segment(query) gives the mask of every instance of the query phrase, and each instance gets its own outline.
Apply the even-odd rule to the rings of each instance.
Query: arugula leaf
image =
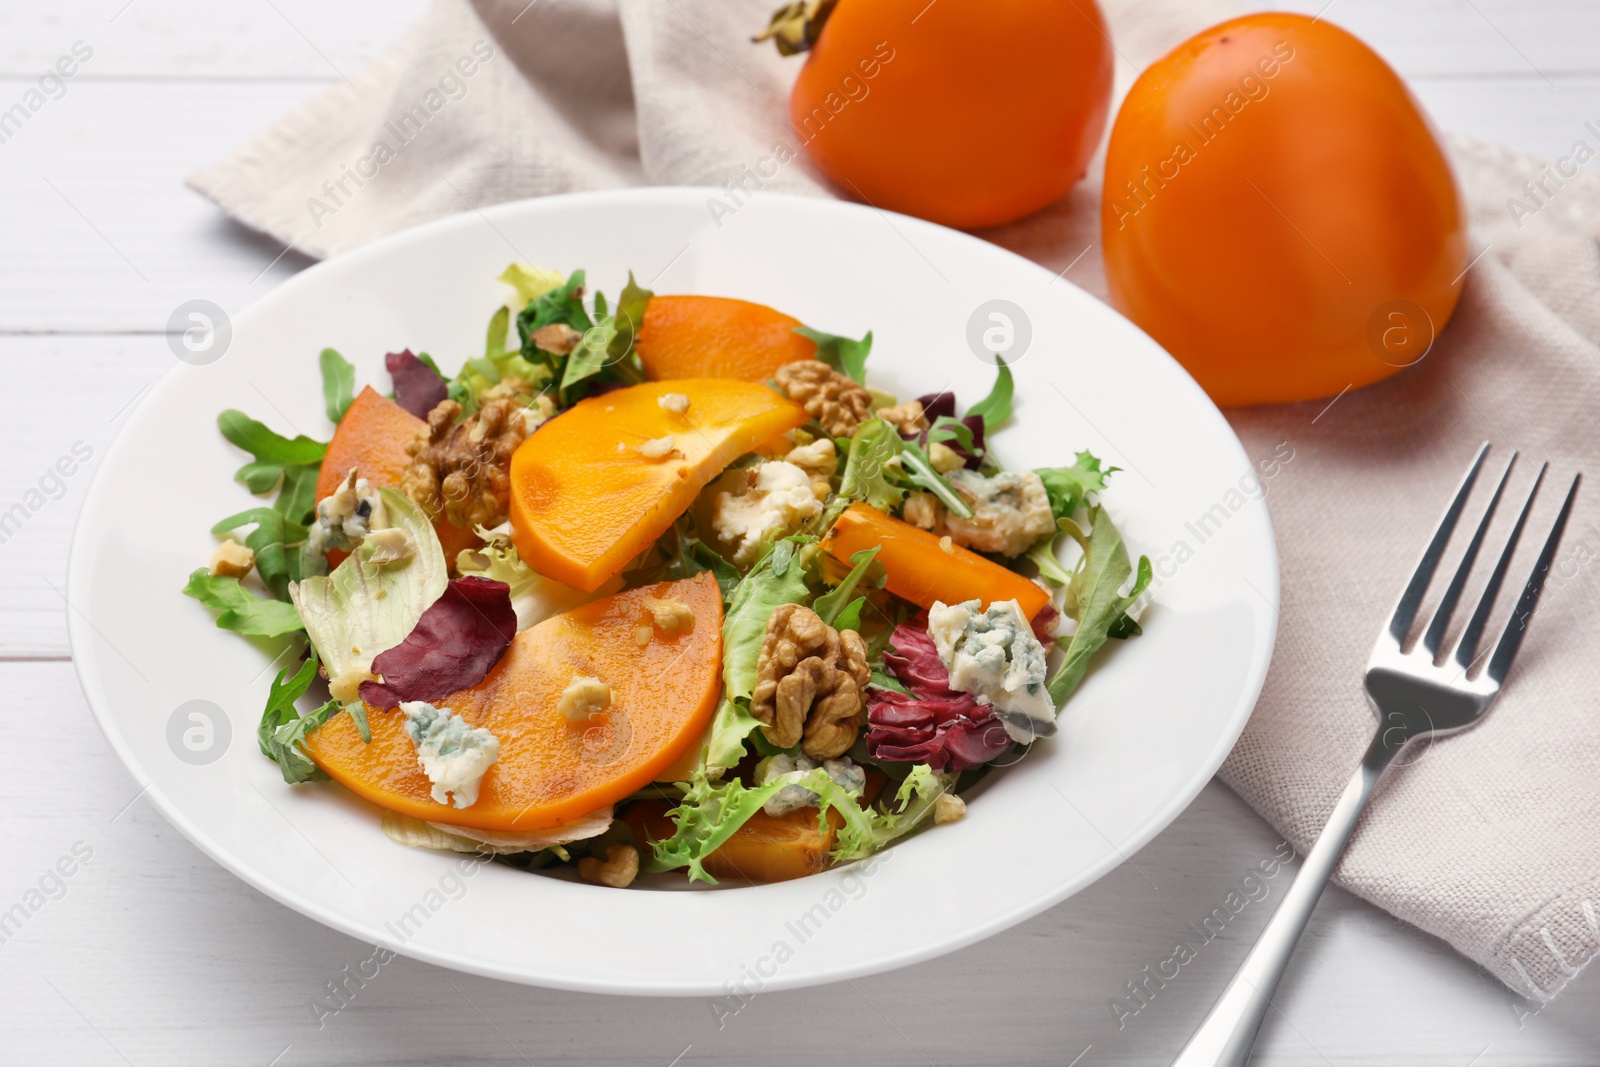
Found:
[[[320,354],[319,359],[326,410],[329,419],[336,424],[342,420],[354,397],[355,368],[334,349],[325,347]]]
[[[271,738],[280,727],[297,719],[300,715],[294,705],[296,700],[307,691],[318,672],[319,662],[315,647],[307,649],[307,658],[296,668],[292,666],[283,668],[270,685],[267,701],[257,732],[258,744],[263,755],[276,759],[270,745]]]
[[[997,360],[997,379],[989,394],[967,410],[967,416],[977,415],[983,419],[985,434],[991,434],[1012,415],[1014,383],[1011,371],[1003,360]]]
[[[618,334],[615,321],[611,316],[606,316],[584,333],[577,345],[565,359],[565,368],[559,387],[563,395],[573,386],[603,370],[611,360],[610,349]]]
[[[875,546],[855,552],[851,557],[852,569],[840,583],[827,593],[817,598],[812,608],[822,620],[838,629],[853,629],[859,626],[860,607],[856,607],[855,615],[857,626],[839,626],[836,622],[842,615],[861,582],[867,577],[882,546]],[[880,579],[883,570],[879,565]]]
[[[717,582],[725,602],[741,582],[740,572],[713,548],[682,529],[683,518],[656,544],[661,552],[668,535],[673,537],[671,552],[664,552],[666,559],[660,566],[635,579],[635,584],[646,584],[663,581],[673,581],[692,577],[709,570]]]
[[[222,534],[252,523],[256,526],[245,538],[245,544],[254,551],[257,570],[264,584],[277,600],[289,600],[288,584],[302,577],[301,553],[291,550],[306,542],[307,528],[273,508],[256,507],[226,518],[212,527],[212,534]]]
[[[308,525],[312,521],[315,504],[315,495],[321,467],[290,466],[283,468],[283,477],[279,494],[272,507],[286,518],[302,525]]]
[[[205,568],[197,568],[190,576],[182,591],[186,595],[193,597],[212,610],[219,612],[216,621],[218,627],[249,636],[274,637],[303,631],[303,624],[292,604],[258,597],[245,588],[237,578],[220,575],[210,575]]]
[[[1069,520],[1062,521],[1063,528],[1079,542],[1084,552],[1072,576],[1066,597],[1067,613],[1077,620],[1077,631],[1069,637],[1057,638],[1057,645],[1067,652],[1064,661],[1047,683],[1048,692],[1059,710],[1081,681],[1088,668],[1090,657],[1103,645],[1114,629],[1126,630],[1126,611],[1148,587],[1153,575],[1149,558],[1141,555],[1136,575],[1122,537],[1103,507],[1090,508],[1091,527],[1087,534]],[[1126,595],[1119,591],[1131,575],[1135,583]]]
[[[595,325],[583,303],[585,272],[578,269],[563,283],[530,300],[517,316],[519,334],[523,342],[523,353],[531,360],[545,356],[536,356],[529,349],[537,350],[528,339],[530,334],[542,326],[563,323],[582,333]]]
[[[633,352],[638,333],[643,324],[648,305],[653,296],[653,292],[638,285],[630,271],[627,283],[622,290],[612,317],[615,324],[616,332],[610,343],[609,353],[613,362],[619,362]],[[597,294],[597,304],[601,297]]]
[[[953,488],[945,477],[934,468],[928,455],[917,442],[909,440],[898,440],[903,468],[909,481],[913,484],[931,492],[954,514],[963,518],[971,518],[973,514],[969,505]]]
[[[860,341],[819,331],[807,326],[798,326],[793,332],[813,341],[817,347],[816,356],[834,370],[848,376],[858,383],[865,383],[865,365],[872,346],[872,334],[870,330]]]
[[[1041,479],[1049,497],[1053,513],[1057,519],[1071,518],[1081,503],[1086,503],[1089,494],[1104,491],[1108,477],[1120,469],[1115,467],[1102,468],[1101,461],[1089,452],[1083,451],[1077,454],[1075,462],[1071,467],[1043,468],[1035,471]]]
[[[862,501],[881,511],[889,512],[901,502],[905,493],[887,479],[887,464],[899,451],[899,436],[894,427],[880,419],[869,419],[859,424],[850,442],[839,494],[843,498]]]
[[[850,602],[830,623],[838,630],[860,630],[862,614],[867,602],[863,595]]]
[[[1061,527],[1061,523],[1068,523],[1072,520],[1062,519],[1058,521],[1058,533],[1040,540],[1029,549],[1027,556],[1037,567],[1041,578],[1057,587],[1070,585],[1073,575],[1061,563],[1055,553],[1055,548],[1060,532],[1065,532]]]
[[[954,440],[964,452],[982,455],[985,451],[984,447],[976,443],[972,428],[960,419],[949,416],[938,416],[926,433],[926,445],[930,445]]]
[[[342,709],[338,701],[331,699],[317,709],[281,725],[267,738],[266,745],[270,757],[279,764],[285,782],[291,784],[325,780],[328,776],[318,768],[304,750],[305,737]]]
[[[271,683],[265,708],[257,730],[258,745],[263,754],[278,764],[285,782],[290,784],[326,780],[328,776],[318,768],[303,749],[306,736],[340,710],[339,702],[331,699],[319,708],[302,716],[295,707],[295,701],[308,690],[318,671],[318,658],[315,649],[310,648],[306,660],[297,668],[285,667]],[[370,742],[370,732],[366,729],[365,709],[358,704],[352,707],[351,716],[356,716],[355,708],[361,708],[357,726],[364,740]]]
[[[254,461],[241,467],[236,474],[237,479],[246,483],[253,493],[264,493],[272,487],[284,466],[320,466],[328,445],[298,434],[294,439],[284,438],[261,423],[234,409],[227,409],[218,416],[219,430],[228,441],[253,455]]]

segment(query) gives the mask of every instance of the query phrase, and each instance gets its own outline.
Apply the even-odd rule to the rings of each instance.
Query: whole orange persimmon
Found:
[[[803,0],[779,11],[767,33],[785,54],[810,48],[808,58],[791,92],[790,114],[793,131],[814,163],[845,193],[879,206],[965,229],[996,225],[1024,217],[1063,196],[1084,174],[1107,123],[1114,53],[1096,0]]]
[[[1400,79],[1377,54],[1343,29],[1296,14],[1262,13],[1227,21],[1197,35],[1148,68],[1131,89],[1116,119],[1108,150],[1102,205],[1103,247],[1112,302],[1178,359],[1220,405],[1242,405],[1312,399],[1383,379],[1423,357],[1455,308],[1467,259],[1465,224],[1456,182],[1433,128]]]

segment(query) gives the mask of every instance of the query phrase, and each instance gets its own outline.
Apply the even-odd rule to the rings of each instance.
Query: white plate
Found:
[[[1050,272],[972,236],[862,206],[763,193],[719,222],[706,207],[714,190],[648,189],[563,196],[510,204],[425,225],[300,273],[237,318],[228,350],[209,366],[176,364],[135,412],[99,467],[72,545],[68,586],[72,645],[81,681],[101,728],[152,804],[211,857],[276,900],[351,936],[455,969],[539,985],[612,993],[708,995],[798,987],[901,967],[971,943],[1059,903],[1128,857],[1173,820],[1214,773],[1244,725],[1264,679],[1275,635],[1278,570],[1270,524],[1247,457],[1224,419],[1182,369],[1135,326]],[[331,784],[289,787],[256,748],[254,731],[279,647],[215,629],[210,612],[178,592],[189,572],[209,557],[211,523],[254,502],[230,476],[243,459],[215,430],[217,412],[236,406],[280,430],[328,438],[315,356],[332,345],[357,364],[359,380],[387,388],[382,354],[403,348],[431,352],[448,371],[480,351],[487,317],[506,295],[494,276],[515,259],[564,269],[587,268],[591,284],[615,296],[630,269],[656,292],[728,295],[769,303],[832,333],[874,332],[871,382],[905,397],[948,387],[969,404],[987,392],[994,372],[968,350],[968,317],[987,300],[1010,300],[1031,320],[1032,344],[1016,363],[1017,417],[995,442],[1010,467],[1066,464],[1084,447],[1121,468],[1105,498],[1133,548],[1157,561],[1160,584],[1139,638],[1110,646],[1064,712],[1058,737],[984,782],[964,821],[914,837],[871,863],[782,884],[707,892],[615,891],[404,848],[381,834],[375,809]],[[224,709],[201,763],[174,737],[196,724],[179,707],[199,699]]]

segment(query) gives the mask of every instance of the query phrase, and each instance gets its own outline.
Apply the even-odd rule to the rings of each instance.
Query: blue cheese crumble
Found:
[[[357,469],[353,467],[339,488],[316,505],[314,521],[308,530],[308,548],[313,554],[321,555],[331,550],[354,551],[371,532],[388,526],[382,499],[366,479],[359,477]]]
[[[400,707],[406,717],[405,729],[415,745],[420,765],[433,785],[432,796],[436,802],[464,809],[476,803],[482,776],[498,756],[501,748],[498,739],[488,730],[471,726],[458,714],[424,701],[401,702]]]
[[[987,610],[979,611],[980,600],[971,600],[954,606],[936,602],[929,613],[928,632],[950,674],[950,688],[973,695],[982,704],[989,705],[1012,739],[1021,744],[1056,733],[1055,708],[1046,687],[1046,653],[1015,600],[992,603]]]
[[[760,762],[755,775],[757,785],[764,785],[783,778],[791,782],[778,790],[763,806],[764,813],[773,817],[781,817],[792,811],[807,807],[820,807],[821,798],[817,793],[795,783],[817,768],[820,764],[803,755],[796,756],[780,753]],[[865,788],[865,770],[847,757],[823,761],[820,766],[834,783],[852,795],[859,795]]]

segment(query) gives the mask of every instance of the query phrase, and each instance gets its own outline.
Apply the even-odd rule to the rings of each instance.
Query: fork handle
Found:
[[[1274,991],[1318,901],[1331,876],[1382,773],[1407,740],[1380,725],[1360,766],[1336,803],[1322,831],[1273,916],[1215,1005],[1173,1062],[1173,1067],[1245,1067]]]

